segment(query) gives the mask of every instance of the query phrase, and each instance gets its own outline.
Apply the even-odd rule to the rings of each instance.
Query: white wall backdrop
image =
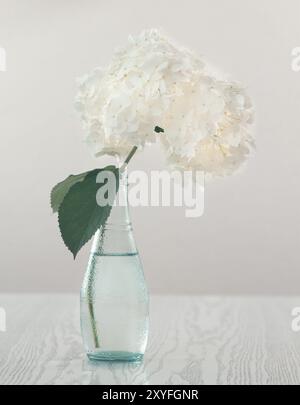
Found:
[[[64,246],[59,236],[56,218],[52,215],[49,204],[49,193],[52,186],[70,173],[78,173],[102,164],[91,157],[82,142],[82,129],[72,103],[76,91],[75,78],[110,60],[114,48],[125,43],[128,35],[149,27],[159,27],[179,42],[195,50],[236,79],[244,83],[255,102],[257,121],[256,129],[257,151],[242,174],[206,185],[205,216],[195,219],[186,218],[181,208],[132,208],[132,216],[136,238],[151,292],[181,293],[274,293],[291,294],[300,292],[300,194],[299,185],[300,163],[300,121],[299,117],[300,73],[291,69],[291,50],[300,45],[300,2],[296,0],[185,0],[97,0],[50,0],[0,0],[0,46],[6,49],[7,71],[0,73],[0,126],[1,146],[0,291],[79,291],[88,256],[88,247],[82,251],[75,262]],[[164,168],[164,161],[156,145],[136,157],[130,167],[148,170]]]

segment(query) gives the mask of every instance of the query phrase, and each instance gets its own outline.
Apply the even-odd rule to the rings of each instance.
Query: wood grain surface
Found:
[[[0,307],[5,308],[7,320],[6,332],[0,332],[0,384],[300,384],[300,332],[291,331],[292,308],[300,305],[300,297],[272,297],[152,296],[151,301],[150,327],[151,331],[146,355],[143,363],[113,363],[103,362],[95,364],[88,361],[83,352],[79,322],[79,297],[72,295],[23,295],[0,295]]]

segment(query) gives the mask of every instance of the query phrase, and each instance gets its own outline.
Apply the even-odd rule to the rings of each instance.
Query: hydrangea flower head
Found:
[[[252,114],[251,103],[244,90],[238,84],[218,78],[209,70],[209,66],[192,52],[176,45],[157,30],[146,30],[136,37],[129,37],[127,46],[116,52],[109,66],[103,69],[98,68],[79,80],[79,89],[75,104],[81,115],[86,137],[86,142],[95,156],[106,154],[125,156],[135,145],[141,150],[145,145],[160,139],[166,153],[167,160],[170,165],[183,169],[201,170],[211,176],[222,176],[233,173],[246,159],[250,151],[253,141],[249,131]],[[158,126],[165,131],[158,134],[153,129]]]

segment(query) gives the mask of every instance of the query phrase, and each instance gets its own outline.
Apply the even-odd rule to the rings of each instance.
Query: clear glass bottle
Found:
[[[94,237],[88,265],[81,290],[81,326],[84,345],[89,359],[97,360],[137,361],[142,360],[147,343],[149,320],[149,305],[148,294],[141,263],[134,239],[129,214],[127,193],[128,183],[126,169],[121,176],[118,194],[118,198],[122,203],[112,207],[111,213],[104,227],[98,230]]]

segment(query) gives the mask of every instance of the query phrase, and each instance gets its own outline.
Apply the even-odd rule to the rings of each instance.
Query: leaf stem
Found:
[[[126,166],[129,162],[137,150],[139,148],[136,146],[134,146],[131,150],[127,157],[126,158],[120,169],[120,171],[123,171]]]

